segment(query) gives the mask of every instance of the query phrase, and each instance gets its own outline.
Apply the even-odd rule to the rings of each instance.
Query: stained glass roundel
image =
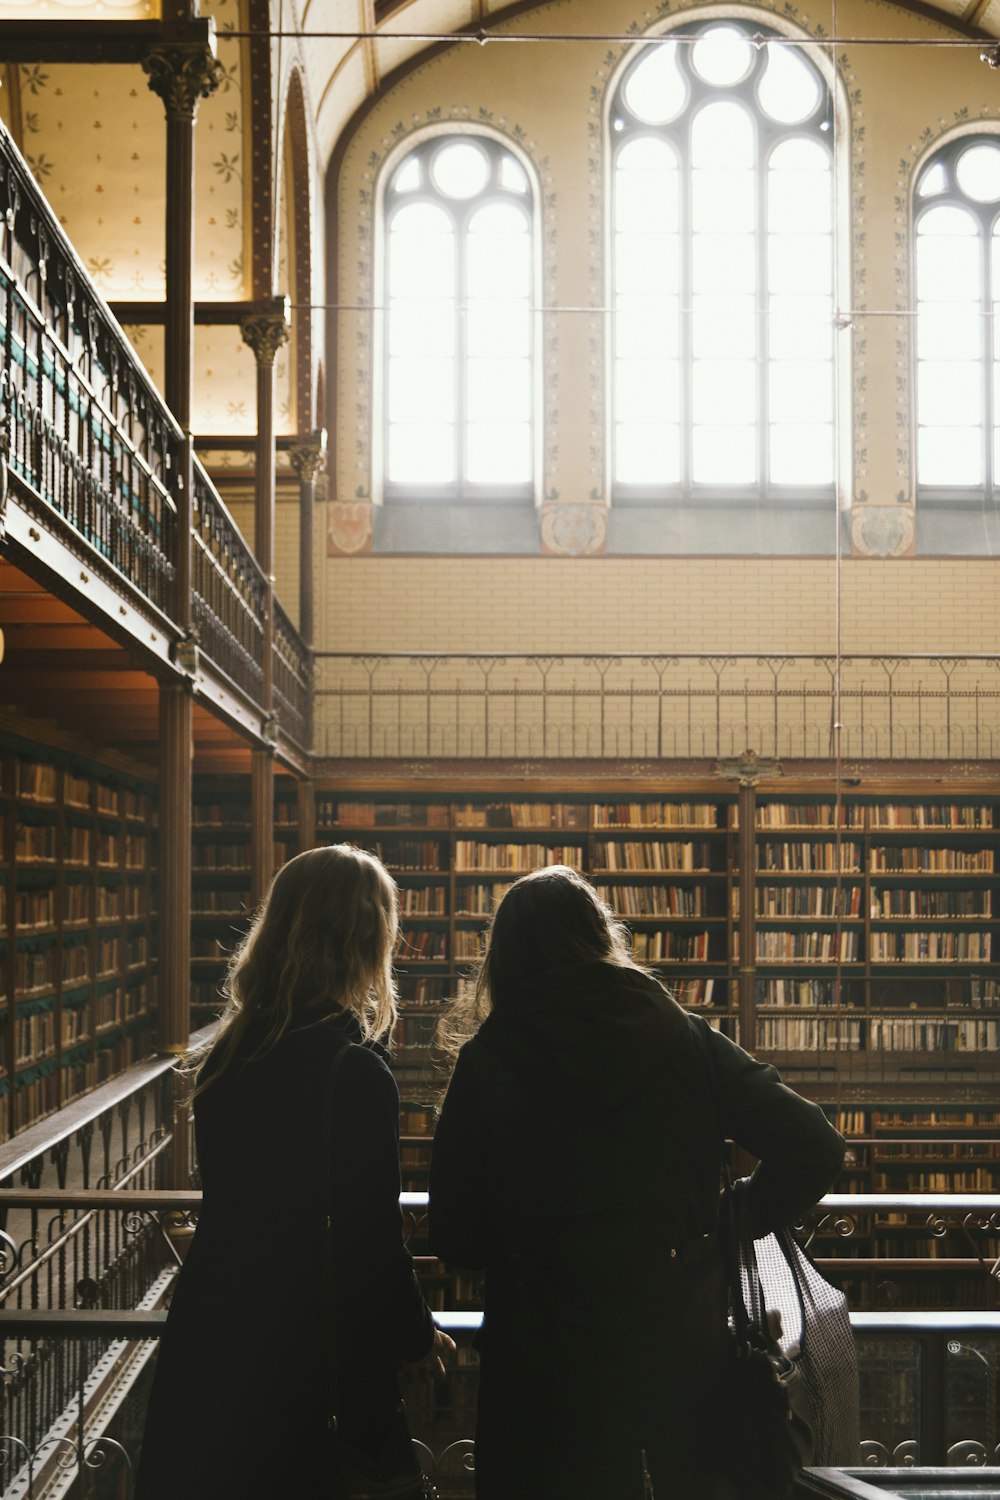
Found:
[[[1000,143],[980,142],[963,152],[959,157],[955,168],[958,185],[966,196],[978,202],[993,202],[1000,199]]]
[[[432,158],[431,173],[435,185],[442,194],[457,199],[467,199],[475,196],[485,188],[489,179],[490,165],[486,153],[473,143],[459,140],[443,146]]]
[[[728,86],[739,82],[748,74],[754,55],[752,45],[745,33],[731,26],[720,25],[708,29],[693,46],[692,53],[692,63],[695,70],[706,83],[718,86]]]

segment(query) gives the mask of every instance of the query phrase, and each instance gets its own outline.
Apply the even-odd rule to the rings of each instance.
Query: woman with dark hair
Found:
[[[430,1177],[432,1250],[453,1266],[486,1270],[476,1442],[477,1500],[634,1500],[733,1494],[713,1473],[711,1443],[726,1440],[712,1394],[727,1348],[725,1275],[716,1236],[723,1141],[729,1136],[759,1159],[749,1192],[755,1233],[789,1223],[827,1191],[843,1160],[843,1141],[818,1108],[783,1086],[777,1074],[681,1007],[630,955],[629,936],[587,881],[567,867],[549,867],[513,883],[496,908],[469,1012],[452,1017],[452,1042],[461,1046],[436,1131]]]
[[[274,1496],[332,1494],[328,1423],[331,1400],[324,1308],[324,1217],[332,1200],[338,1434],[377,1468],[418,1473],[397,1385],[397,1360],[436,1362],[453,1341],[434,1328],[404,1243],[399,1203],[398,1092],[379,1038],[388,1037],[397,1012],[391,962],[399,924],[396,888],[377,858],[345,844],[304,852],[280,869],[245,939],[232,957],[225,983],[226,1004],[214,1041],[193,1063],[195,1133],[204,1196],[197,1229],[176,1286],[158,1356],[135,1491],[136,1500],[273,1500]],[[323,1140],[324,1096],[335,1062],[343,1050],[332,1092],[329,1140]]]

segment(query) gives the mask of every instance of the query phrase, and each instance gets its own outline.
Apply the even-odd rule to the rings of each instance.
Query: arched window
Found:
[[[914,202],[916,326],[917,483],[923,492],[948,490],[990,495],[996,491],[1000,472],[1000,325],[995,317],[1000,307],[1000,136],[966,135],[947,143],[927,160],[916,177]]]
[[[834,373],[833,104],[826,80],[804,49],[755,23],[726,20],[684,26],[642,50],[621,76],[610,105],[613,334],[611,463],[614,494],[622,498],[807,496],[832,494],[834,479]]]
[[[534,410],[535,406],[534,205],[529,175],[514,153],[490,136],[445,133],[424,141],[395,164],[384,186],[385,316],[383,492],[387,498],[533,498],[535,475]]]

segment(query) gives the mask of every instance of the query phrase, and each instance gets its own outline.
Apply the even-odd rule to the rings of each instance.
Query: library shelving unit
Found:
[[[192,849],[191,1016],[193,1029],[206,1024],[220,1014],[223,1003],[220,987],[230,954],[247,930],[252,908],[251,809],[249,775],[234,774],[196,775],[193,784]],[[298,822],[295,786],[287,776],[275,779],[273,868],[277,869],[298,851]]]
[[[23,1129],[118,1072],[151,1050],[156,1003],[156,785],[115,767],[6,734],[0,740],[0,813],[3,819],[3,872],[0,881],[0,934],[2,1001],[0,1012],[0,1136]]]
[[[495,902],[518,875],[543,864],[566,863],[584,872],[633,934],[633,950],[685,1004],[780,1070],[794,1087],[823,1105],[850,1139],[842,1189],[995,1191],[1000,1183],[1000,1111],[996,1106],[1000,1040],[1000,920],[997,904],[1000,798],[995,784],[881,781],[837,789],[828,773],[768,783],[673,777],[627,786],[596,782],[588,788],[475,792],[405,791],[373,777],[314,786],[317,842],[347,840],[380,855],[401,889],[403,941],[397,962],[402,1006],[394,1060],[404,1103],[404,1173],[409,1187],[424,1185],[434,1100],[441,1081],[432,1049],[443,1002],[467,983]],[[887,1293],[874,1272],[853,1291],[859,1304],[896,1296],[900,1305],[930,1305],[936,1280],[916,1271]],[[905,1235],[884,1224],[873,1237],[870,1257],[896,1252]],[[830,1236],[816,1243],[820,1255],[838,1252]]]
[[[342,839],[372,850],[385,862],[400,889],[401,941],[396,965],[400,984],[400,1021],[396,1036],[396,1067],[402,1085],[420,1085],[432,1063],[435,1028],[445,1001],[467,982],[481,950],[482,932],[497,901],[516,878],[541,865],[565,864],[588,874],[609,904],[631,927],[636,957],[666,978],[685,1003],[702,1005],[715,1023],[736,1029],[737,1019],[730,1006],[732,927],[728,851],[733,835],[727,824],[725,801],[660,798],[628,803],[583,796],[470,799],[359,797],[316,792],[316,837],[325,843]]]

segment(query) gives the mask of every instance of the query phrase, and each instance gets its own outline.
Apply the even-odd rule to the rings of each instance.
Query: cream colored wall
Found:
[[[832,653],[836,647],[836,563],[825,559],[652,558],[620,559],[370,557],[329,561],[318,611],[318,636],[327,649],[344,651],[593,652],[662,651],[700,653],[735,651]],[[846,559],[842,566],[842,648],[845,653],[896,652],[962,653],[1000,650],[1000,594],[997,564],[991,560],[913,560],[906,562]]]
[[[317,563],[317,641],[329,650],[532,651],[834,652],[837,642],[837,568],[833,559],[408,557],[318,558]],[[909,515],[912,494],[909,326],[908,192],[912,172],[922,153],[951,130],[1000,119],[998,77],[979,60],[979,49],[901,45],[954,38],[943,24],[868,0],[841,0],[836,9],[837,35],[859,39],[836,47],[845,111],[838,124],[841,195],[854,220],[840,306],[853,317],[853,451],[842,473],[843,501],[865,520],[883,506],[890,520]],[[604,44],[538,45],[453,48],[411,72],[368,114],[345,153],[339,184],[339,299],[350,304],[373,296],[373,206],[379,165],[412,132],[433,120],[485,122],[514,139],[535,163],[544,194],[547,305],[600,305],[604,297],[601,193],[602,99],[625,50]],[[991,651],[1000,648],[997,566],[993,561],[846,559],[841,574],[841,647],[846,653]],[[586,499],[603,481],[603,355],[599,317],[568,313],[551,320],[546,380],[559,396],[547,422],[547,485],[563,503]],[[371,472],[367,435],[371,342],[364,319],[341,318],[336,459],[330,495],[347,502],[369,495]],[[630,0],[561,0],[506,23],[509,30],[622,32],[651,22]],[[810,8],[808,19],[786,5],[778,13],[814,35],[834,24],[829,7]],[[863,44],[889,35],[900,37],[900,47]],[[706,13],[702,7],[670,13],[675,21]]]

